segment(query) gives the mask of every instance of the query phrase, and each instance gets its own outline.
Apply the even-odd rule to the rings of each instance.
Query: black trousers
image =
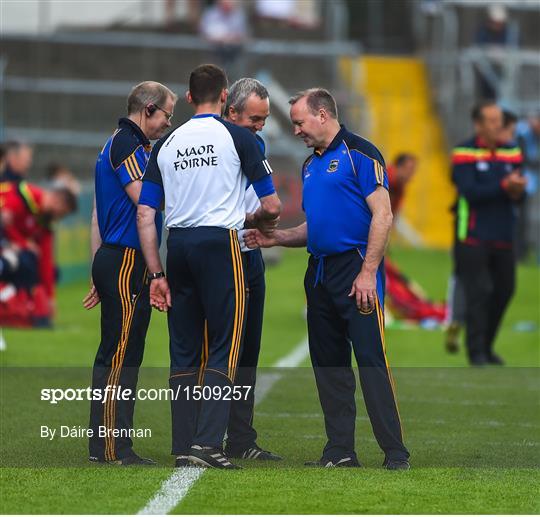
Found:
[[[131,438],[115,437],[108,430],[128,430],[133,428],[134,399],[139,370],[143,357],[145,341],[150,319],[151,311],[145,262],[141,252],[131,248],[119,247],[103,244],[96,253],[92,267],[92,278],[101,301],[101,340],[96,356],[93,369],[92,387],[105,394],[106,387],[124,390],[129,389],[133,391],[130,400],[123,400],[109,391],[104,401],[95,400],[91,401],[90,427],[94,432],[89,441],[89,455],[100,460],[113,461],[133,455]],[[100,429],[104,431],[105,436],[99,436]]]
[[[167,274],[171,291],[172,306],[168,313],[171,364],[170,387],[176,395],[171,402],[172,420],[172,453],[176,455],[187,455],[192,445],[222,447],[229,418],[230,398],[225,396],[235,379],[244,330],[247,297],[244,273],[245,266],[236,231],[213,227],[171,229],[168,237]],[[201,385],[208,396],[197,401],[194,388]]]
[[[261,343],[265,293],[265,266],[261,251],[257,249],[244,254],[246,258],[246,273],[249,296],[247,307],[244,341],[242,347],[235,384],[239,386],[251,386],[248,396],[231,402],[230,414],[227,432],[227,452],[232,453],[242,452],[256,445],[257,433],[253,426],[254,404],[254,394],[256,379],[256,373]]]
[[[355,430],[356,406],[354,397],[356,385],[355,376],[351,366],[351,347],[354,352],[359,369],[360,382],[367,410],[376,439],[388,460],[406,460],[410,455],[403,443],[401,425],[394,390],[393,380],[386,359],[384,337],[384,318],[382,308],[378,301],[376,307],[367,315],[357,309],[355,299],[347,297],[354,280],[360,271],[363,261],[359,253],[354,250],[349,252],[324,258],[324,275],[317,275],[317,260],[310,257],[305,278],[305,288],[308,306],[307,313],[309,348],[320,401],[324,416],[326,432],[328,440],[323,452],[323,459],[333,461],[346,457],[356,458],[355,447]],[[323,281],[314,282],[322,276]]]
[[[503,316],[515,289],[515,255],[511,248],[506,249],[496,248],[483,244],[473,246],[461,243],[457,243],[454,248],[455,269],[459,280],[463,286],[465,293],[465,305],[466,343],[470,359],[488,356],[493,352],[495,338]]]

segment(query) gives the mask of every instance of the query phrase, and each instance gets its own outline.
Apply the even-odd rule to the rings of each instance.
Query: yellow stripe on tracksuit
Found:
[[[201,357],[201,362],[199,370],[198,381],[198,385],[202,386],[204,379],[204,372],[208,363],[208,358],[209,354],[208,347],[209,346],[208,339],[208,322],[209,321],[205,320],[204,329],[204,333],[202,346]]]
[[[241,282],[240,290],[242,303],[241,308],[241,317],[239,325],[238,334],[238,341],[235,353],[234,362],[234,378],[236,375],[237,365],[238,363],[244,329],[243,326],[245,314],[246,298],[245,278],[244,276],[241,249],[237,238],[237,234],[235,232],[234,237],[234,243],[236,248],[238,265],[239,265],[239,275]]]
[[[130,157],[129,157],[124,160],[123,164],[125,167],[131,180],[133,180],[133,181],[137,179],[135,172],[132,168],[131,162],[130,161]]]
[[[381,338],[381,343],[387,371],[389,379],[393,397],[394,402],[396,409],[399,424],[402,437],[403,439],[403,430],[397,400],[394,380],[391,371],[388,361],[386,353],[386,349],[384,327],[384,314],[377,295],[376,300],[376,310],[378,322],[379,329]]]
[[[142,178],[143,174],[139,166],[136,156],[136,150],[129,158],[131,161],[132,166],[134,171],[137,178]]]
[[[106,384],[112,387],[117,386],[121,372],[134,312],[138,297],[132,302],[130,295],[130,283],[135,261],[135,250],[130,248],[126,248],[124,254],[118,280],[118,286],[122,308],[122,324],[121,333],[117,348],[112,360],[110,373]],[[119,395],[116,392],[113,398],[110,392],[104,406],[104,424],[106,429],[114,429],[115,425],[116,397]],[[105,459],[109,461],[117,460],[114,445],[115,439],[107,434],[105,441]]]
[[[245,290],[242,258],[237,236],[236,231],[230,230],[231,257],[233,269],[235,292],[235,312],[232,339],[228,362],[228,376],[232,383],[235,377],[242,336],[243,324],[245,308]]]
[[[136,149],[131,155],[126,158],[123,162],[130,177],[134,181],[141,178],[143,174],[138,163],[136,156]]]
[[[352,149],[349,151],[354,151],[364,156],[373,162],[374,172],[377,184],[384,186],[384,169],[379,161],[367,155],[356,149]],[[352,155],[351,160],[352,162]]]

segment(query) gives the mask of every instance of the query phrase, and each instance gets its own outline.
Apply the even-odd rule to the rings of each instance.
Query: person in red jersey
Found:
[[[403,202],[406,186],[415,174],[417,166],[417,159],[415,155],[408,153],[401,153],[396,156],[393,164],[389,166],[387,171],[390,190],[390,197],[392,212],[395,217],[400,210]]]
[[[24,181],[0,183],[0,247],[3,256],[9,257],[8,266],[3,269],[0,279],[0,325],[46,327],[51,326],[54,304],[55,272],[52,223],[75,211],[77,207],[77,200],[73,193],[66,189],[45,190]]]

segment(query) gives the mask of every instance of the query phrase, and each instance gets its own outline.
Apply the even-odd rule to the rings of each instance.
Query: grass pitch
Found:
[[[358,395],[357,451],[364,468],[325,470],[302,467],[305,460],[318,458],[325,441],[323,424],[311,371],[306,360],[303,366],[286,372],[257,408],[255,419],[260,445],[282,454],[286,461],[274,464],[241,463],[247,468],[239,472],[207,471],[195,484],[173,513],[303,513],[539,513],[540,505],[539,333],[514,331],[514,325],[521,320],[539,324],[539,268],[530,265],[519,268],[517,292],[499,334],[496,349],[507,360],[508,368],[468,369],[463,351],[455,357],[444,353],[441,331],[409,330],[387,330],[388,357],[397,383],[397,395],[413,469],[408,472],[388,472],[381,469],[382,454],[374,440],[359,391]],[[153,439],[136,441],[136,451],[159,461],[159,468],[123,468],[89,465],[86,459],[86,440],[70,439],[49,442],[39,438],[39,422],[87,425],[88,402],[51,406],[39,401],[39,385],[68,386],[78,376],[87,386],[89,370],[82,370],[92,364],[98,341],[99,315],[97,311],[84,312],[79,303],[87,287],[81,283],[59,288],[57,328],[53,331],[3,331],[9,348],[0,354],[2,366],[1,427],[1,513],[137,513],[171,474],[169,403],[137,402],[136,425],[154,427]],[[288,353],[305,335],[303,280],[306,258],[304,251],[286,251],[280,266],[268,268],[266,313],[261,362],[267,368]],[[394,260],[435,299],[443,299],[450,266],[448,256],[443,252],[399,249],[392,252]],[[165,318],[154,312],[149,333],[140,385],[166,384],[168,345]],[[260,377],[269,372],[262,367]]]

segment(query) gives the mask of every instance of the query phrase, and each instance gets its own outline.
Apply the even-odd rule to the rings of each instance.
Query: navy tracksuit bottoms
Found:
[[[354,298],[348,297],[354,280],[361,270],[363,259],[356,249],[347,252],[318,259],[310,257],[305,277],[305,288],[308,306],[307,313],[309,348],[321,405],[324,415],[325,427],[328,440],[324,449],[322,459],[330,461],[336,461],[345,457],[355,458],[355,427],[356,411],[355,396],[356,380],[351,365],[351,351],[353,351],[358,365],[360,382],[367,410],[377,442],[388,460],[407,460],[410,454],[403,443],[401,425],[394,390],[393,380],[386,359],[384,337],[384,314],[379,300],[371,312],[364,314],[358,310]],[[319,259],[324,261],[323,268],[318,263]]]
[[[167,275],[171,291],[172,306],[168,313],[171,367],[169,384],[174,394],[171,404],[172,416],[172,453],[176,455],[187,455],[192,445],[196,445],[221,448],[229,420],[230,402],[230,388],[234,383],[244,330],[247,293],[245,278],[245,258],[241,252],[236,231],[215,227],[171,228],[167,242]],[[203,397],[196,397],[197,386],[204,387]]]
[[[254,394],[256,379],[256,373],[261,343],[265,293],[265,266],[261,251],[257,249],[245,253],[246,261],[246,273],[249,296],[246,318],[245,333],[235,382],[236,386],[251,386],[247,396],[231,402],[230,417],[227,432],[227,441],[226,452],[234,454],[241,453],[256,445],[257,433],[253,426],[254,404]]]

